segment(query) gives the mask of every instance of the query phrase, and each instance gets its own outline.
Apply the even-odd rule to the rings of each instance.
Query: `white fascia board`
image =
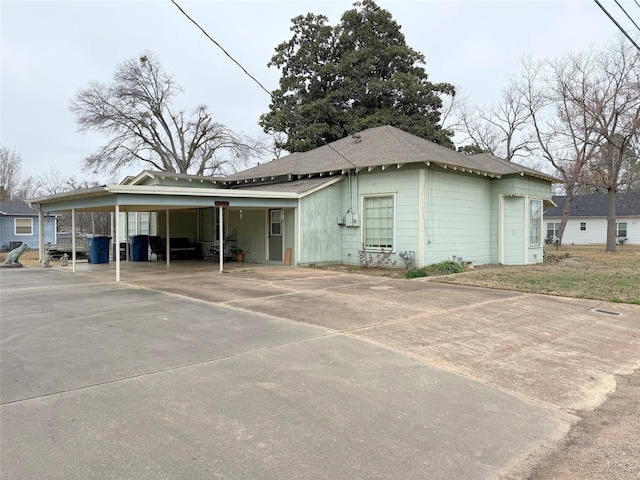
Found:
[[[210,189],[206,188],[175,187],[157,186],[140,186],[120,185],[106,186],[108,192],[112,193],[121,194],[158,195],[176,195],[187,196],[210,197],[243,198],[271,198],[294,199],[300,198],[298,194],[294,192],[260,191],[253,191],[249,189],[226,189],[214,188]]]
[[[312,194],[316,192],[334,184],[337,183],[345,178],[344,176],[339,176],[334,178],[326,183],[323,184],[315,187],[307,191],[298,194],[298,198],[302,198]]]

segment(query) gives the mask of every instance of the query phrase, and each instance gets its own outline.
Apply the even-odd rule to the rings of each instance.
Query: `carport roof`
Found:
[[[136,179],[147,178],[175,178],[179,180],[191,179],[204,180],[201,177],[145,171],[135,177],[129,177],[120,185],[105,185],[93,188],[83,189],[32,199],[28,204],[41,208],[43,212],[60,211],[75,209],[79,211],[112,211],[117,204],[121,211],[158,211],[166,209],[204,207],[211,207],[217,200],[230,202],[230,206],[257,207],[295,206],[297,199],[340,180],[344,177],[307,178],[283,183],[252,185],[244,185],[240,188],[225,188],[217,183],[216,179],[204,179],[211,182],[210,186],[195,188],[178,182],[175,186],[148,184],[136,184]]]

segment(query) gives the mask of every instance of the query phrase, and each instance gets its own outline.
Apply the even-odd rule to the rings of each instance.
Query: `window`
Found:
[[[270,210],[270,229],[269,234],[272,236],[282,236],[282,226],[283,214],[282,210]]]
[[[580,225],[580,231],[586,231],[586,222],[581,222]]]
[[[560,226],[560,222],[548,222],[547,225],[547,238],[553,238],[554,236],[558,236],[558,234]]]
[[[616,237],[626,237],[627,235],[627,223],[625,222],[619,222],[617,223],[616,224]]]
[[[542,219],[542,202],[539,200],[531,200],[530,203],[529,228],[529,246],[539,246],[541,243]]]
[[[365,248],[376,249],[393,249],[394,231],[394,197],[390,195],[386,196],[364,197],[364,202],[363,206],[364,214],[364,244]]]
[[[152,221],[150,212],[128,212],[127,214],[128,236],[141,235],[152,235],[152,229],[151,227]]]
[[[14,218],[14,229],[15,235],[33,235],[33,219],[29,218]]]
[[[210,208],[205,208],[199,209],[199,214],[198,218],[199,224],[199,242],[211,242],[219,240],[219,207],[212,207]],[[226,235],[227,226],[225,221],[223,227]]]

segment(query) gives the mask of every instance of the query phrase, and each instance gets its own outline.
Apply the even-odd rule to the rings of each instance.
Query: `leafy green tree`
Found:
[[[277,46],[269,65],[281,70],[280,88],[272,92],[272,101],[269,112],[261,116],[260,124],[267,134],[285,133],[287,138],[276,140],[276,147],[292,152],[307,151],[366,128],[389,124],[452,149],[451,132],[440,126],[441,95],[455,95],[454,86],[446,83],[432,84],[421,64],[425,63],[424,56],[406,45],[401,29],[389,12],[377,6],[373,0],[364,0],[354,4],[355,8],[344,13],[339,24],[334,27],[327,24],[327,16],[310,14],[292,19],[293,38]]]

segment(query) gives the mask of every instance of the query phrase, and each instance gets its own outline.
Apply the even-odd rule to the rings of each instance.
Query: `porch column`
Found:
[[[43,211],[39,210],[38,218],[39,228],[39,261],[44,263],[44,216]]]
[[[224,232],[223,211],[223,207],[221,204],[219,207],[219,237],[220,241],[219,256],[219,273],[223,273],[224,257]]]
[[[75,209],[71,209],[72,221],[72,273],[76,273],[76,220]]]
[[[115,223],[115,250],[114,248],[115,254],[115,281],[118,282],[120,281],[121,266],[120,243],[120,224],[119,220],[120,216],[120,212],[119,205],[115,204],[115,212],[114,216],[116,220]]]
[[[166,253],[165,251],[166,263],[167,267],[171,266],[170,265],[170,220],[169,209],[165,209],[166,225]]]

